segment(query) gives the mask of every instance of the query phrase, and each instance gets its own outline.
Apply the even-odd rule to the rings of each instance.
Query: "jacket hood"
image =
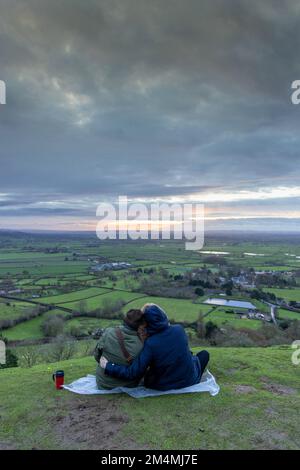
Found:
[[[167,316],[163,309],[153,303],[145,308],[144,313],[144,317],[147,323],[147,327],[146,330],[149,336],[153,335],[166,329],[169,327],[169,321]]]

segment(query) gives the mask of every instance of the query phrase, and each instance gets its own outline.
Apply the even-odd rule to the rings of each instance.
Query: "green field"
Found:
[[[106,301],[123,301],[126,305],[132,300],[143,296],[143,294],[137,293],[126,292],[118,291],[111,291],[103,289],[103,293],[101,294],[85,298],[85,302],[87,311],[91,311],[101,307]],[[72,302],[68,301],[68,302],[59,304],[60,306],[67,307],[76,310],[80,309],[80,305],[79,301]]]
[[[233,326],[237,328],[247,328],[256,329],[260,328],[262,324],[260,320],[250,319],[240,319],[238,315],[234,313],[226,313],[225,309],[220,308],[216,309],[205,317],[205,321],[211,321],[217,325],[221,327],[229,326]]]
[[[41,325],[43,321],[43,317],[41,316],[17,325],[4,331],[4,335],[8,340],[12,341],[30,339],[39,339],[43,338],[43,334],[41,329]]]
[[[288,310],[282,309],[278,309],[278,316],[283,319],[299,320],[300,322],[300,313],[296,312],[293,312]]]
[[[282,298],[289,301],[296,301],[300,302],[300,288],[286,289],[269,288],[265,288],[264,291],[266,292],[270,292],[276,295],[277,298]]]
[[[7,299],[4,299],[0,297],[0,320],[9,319],[14,319],[19,317],[23,315],[26,311],[31,310],[32,310],[32,305],[28,304],[28,303],[16,301],[12,301]]]
[[[72,327],[76,327],[80,332],[81,330],[82,335],[87,334],[90,330],[94,331],[100,328],[105,328],[116,325],[118,325],[122,322],[119,320],[112,320],[106,319],[90,318],[80,317],[69,320],[65,322],[65,327],[64,329],[65,333],[68,333]]]
[[[89,298],[107,293],[107,290],[104,289],[91,287],[87,289],[81,289],[74,292],[70,292],[65,294],[52,296],[48,297],[42,297],[38,300],[43,303],[55,304],[56,305],[69,303],[76,301],[84,300]]]
[[[46,316],[53,315],[59,315],[64,316],[67,314],[59,309],[55,309],[42,315],[27,321],[21,323],[11,328],[7,329],[3,331],[3,335],[10,341],[29,340],[35,340],[43,338],[43,334],[41,328],[41,326]]]
[[[192,322],[197,320],[200,312],[204,314],[208,312],[212,309],[212,306],[197,303],[193,303],[189,300],[148,296],[136,301],[130,303],[129,306],[131,308],[140,308],[146,303],[154,303],[160,305],[165,311],[170,319],[174,319],[176,321],[187,321]]]

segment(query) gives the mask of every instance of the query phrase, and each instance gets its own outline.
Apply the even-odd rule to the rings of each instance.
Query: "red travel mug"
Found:
[[[64,371],[62,370],[57,370],[53,375],[53,381],[55,382],[55,386],[57,390],[62,389],[64,384]]]

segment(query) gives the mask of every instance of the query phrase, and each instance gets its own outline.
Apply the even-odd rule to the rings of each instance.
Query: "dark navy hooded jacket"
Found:
[[[201,377],[201,370],[199,361],[197,356],[193,356],[189,349],[187,337],[183,328],[179,325],[174,325],[170,326],[168,319],[164,311],[156,305],[151,305],[146,307],[144,314],[147,324],[147,332],[149,336],[145,342],[144,347],[140,354],[129,366],[124,366],[111,363],[107,363],[105,373],[112,376],[130,380],[143,377],[145,375],[144,383],[146,387],[159,390],[167,390],[183,388],[190,386],[199,382]]]

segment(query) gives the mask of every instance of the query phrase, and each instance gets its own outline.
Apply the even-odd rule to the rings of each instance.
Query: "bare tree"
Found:
[[[64,335],[59,335],[53,342],[50,350],[49,357],[53,362],[57,362],[70,359],[74,356],[77,351],[77,343],[73,339],[68,337]]]
[[[64,325],[64,321],[62,317],[60,316],[52,315],[54,316],[48,316],[44,321],[41,326],[43,332],[45,336],[49,337],[53,337],[58,336],[58,335],[63,333]]]
[[[40,356],[40,352],[38,348],[34,347],[27,347],[22,349],[21,353],[19,355],[19,362],[20,366],[31,368],[33,366],[37,364]]]

